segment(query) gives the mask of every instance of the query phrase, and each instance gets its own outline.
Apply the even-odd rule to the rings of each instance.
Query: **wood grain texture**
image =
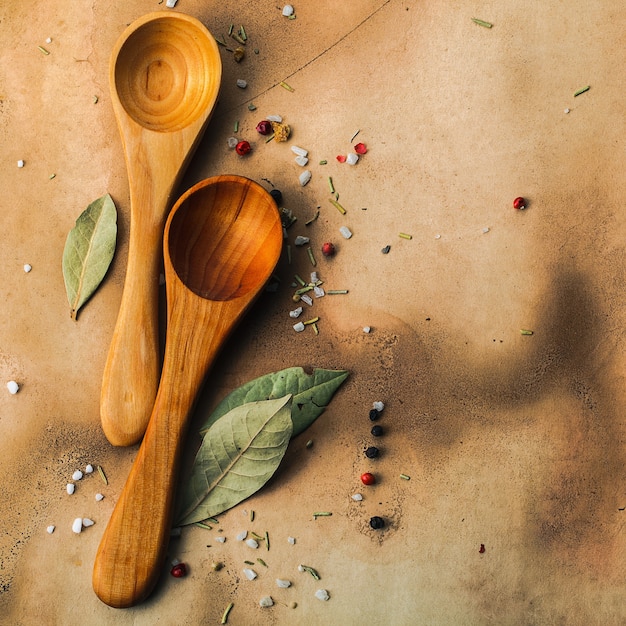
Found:
[[[143,436],[155,400],[160,370],[158,330],[158,290],[162,253],[162,236],[167,213],[173,202],[173,194],[213,111],[221,82],[221,61],[215,40],[199,21],[181,13],[152,13],[137,20],[122,34],[112,53],[110,68],[110,87],[113,105],[123,144],[129,180],[131,211],[128,262],[122,299],[104,371],[100,407],[102,425],[109,442],[119,446],[134,445]]]
[[[162,375],[156,400],[146,433],[124,489],[103,536],[96,558],[93,575],[93,587],[99,598],[108,605],[121,608],[135,605],[147,597],[157,581],[165,556],[173,512],[174,495],[183,443],[189,417],[199,390],[222,344],[255,299],[270,276],[278,260],[282,245],[282,228],[277,208],[271,196],[253,181],[235,176],[221,176],[203,181],[192,188],[176,204],[165,227],[164,250],[168,307],[168,326]]]

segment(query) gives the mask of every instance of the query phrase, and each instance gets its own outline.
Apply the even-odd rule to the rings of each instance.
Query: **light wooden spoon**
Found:
[[[218,97],[222,67],[217,44],[207,29],[195,18],[179,13],[150,13],[132,23],[120,37],[113,50],[110,67],[110,92],[124,148],[130,191],[130,235],[126,276],[120,308],[104,370],[100,407],[102,427],[111,444],[125,446],[137,443],[144,434],[156,396],[160,371],[158,328],[158,298],[164,224],[180,179],[205,129]]]
[[[198,183],[180,198],[172,210],[165,227],[164,246],[168,323],[163,368],[156,400],[146,433],[124,488],[105,531],[96,556],[93,574],[93,587],[99,598],[108,605],[120,608],[136,605],[149,595],[161,572],[166,552],[173,514],[174,498],[182,448],[190,414],[203,381],[222,344],[264,286],[278,261],[282,244],[282,227],[278,210],[271,196],[258,183],[236,176],[219,176]]]

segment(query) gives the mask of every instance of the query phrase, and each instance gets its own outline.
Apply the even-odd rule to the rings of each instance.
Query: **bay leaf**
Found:
[[[219,514],[234,506],[260,489],[272,476],[281,462],[292,434],[291,407],[292,395],[288,394],[281,398],[247,403],[234,408],[213,424],[206,434],[196,456],[189,481],[185,482],[180,500],[178,525],[191,524]]]
[[[325,409],[335,392],[350,374],[345,370],[331,370],[315,368],[312,374],[307,374],[302,367],[292,367],[276,372],[267,374],[252,380],[233,391],[219,403],[199,432],[203,435],[210,426],[229,411],[244,403],[281,397],[287,394],[293,395],[292,407],[293,437],[305,430]]]
[[[90,204],[77,219],[74,228],[68,233],[63,254],[62,266],[66,290],[72,319],[76,319],[78,311],[93,294],[102,281],[110,265],[115,251],[117,232],[117,213],[115,205],[110,195],[106,194]]]

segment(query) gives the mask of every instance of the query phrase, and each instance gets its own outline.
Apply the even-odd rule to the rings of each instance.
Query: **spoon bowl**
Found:
[[[102,428],[113,445],[126,446],[136,444],[144,434],[157,391],[160,368],[158,332],[158,296],[164,226],[174,193],[209,120],[218,96],[222,69],[218,46],[208,30],[196,19],[181,13],[150,13],[133,22],[119,38],[112,53],[110,67],[110,87],[112,102],[123,144],[130,190],[130,231],[127,270],[121,304],[104,371],[100,405]]]
[[[99,598],[108,605],[120,608],[132,606],[146,598],[153,589],[164,561],[173,514],[174,494],[188,421],[203,382],[223,343],[259,294],[275,267],[282,247],[282,224],[273,198],[256,182],[237,176],[218,176],[198,183],[180,198],[172,210],[165,227],[164,244],[168,321],[163,369],[156,399],[147,430],[125,486],[102,538],[96,557],[93,575],[93,587]]]

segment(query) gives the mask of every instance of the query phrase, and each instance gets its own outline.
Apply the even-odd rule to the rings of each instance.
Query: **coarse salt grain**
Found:
[[[81,533],[83,521],[82,518],[77,518],[73,521],[72,526],[72,531],[77,534]]]
[[[19,390],[19,384],[15,381],[9,381],[6,385],[9,392],[13,395],[15,395]]]
[[[243,572],[246,578],[250,581],[254,580],[257,576],[257,573],[253,570],[249,568],[245,568],[244,567]]]
[[[270,607],[274,605],[273,599],[269,596],[265,596],[260,599],[259,603],[260,607],[265,608],[266,608]]]
[[[98,494],[95,494],[95,500],[98,501],[102,501],[104,499],[104,495],[100,493],[96,493]]]
[[[17,163],[17,167],[19,168],[23,168],[25,163],[23,160],[18,160]]]
[[[278,115],[269,115],[265,118],[267,121],[281,123],[282,121],[282,116]]]
[[[220,536],[218,536],[214,539],[218,542],[221,543],[225,543],[226,541],[226,537]]]
[[[68,494],[69,495],[70,495],[74,494],[75,490],[75,485],[72,483],[68,483],[66,486],[66,490]]]
[[[92,465],[91,464],[87,464],[85,468],[85,473],[88,474],[93,473],[94,469]]]
[[[94,525],[95,523],[94,521],[89,518],[83,518],[82,521],[82,526],[86,528]]]
[[[378,413],[382,412],[384,408],[384,403],[381,401],[376,401],[373,403],[373,407]]]
[[[50,37],[48,37],[45,41],[45,43],[50,44],[52,42],[52,38]]]
[[[310,274],[310,282],[314,284],[318,282],[319,279],[316,271],[312,271]]]
[[[304,236],[299,235],[295,238],[294,243],[294,245],[299,247],[309,243],[310,239],[309,238]]]
[[[341,234],[345,239],[349,239],[352,237],[352,233],[350,229],[349,228],[345,226],[341,226],[339,230]]]
[[[313,305],[313,301],[311,297],[306,294],[303,294],[301,297],[301,301],[305,302],[307,305],[311,306]]]
[[[325,292],[323,288],[319,286],[315,286],[314,289],[314,293],[317,299],[318,298],[325,296]]]
[[[303,322],[299,322],[293,325],[293,327],[294,331],[298,332],[302,332],[305,330],[305,326]]]
[[[318,589],[315,593],[315,597],[320,600],[325,601],[329,600],[330,596],[327,590],[323,589]]]
[[[371,328],[370,326],[367,326],[363,327],[363,332],[367,334],[369,334],[371,332]]]
[[[308,151],[298,146],[292,146],[291,148],[292,152],[298,156],[307,157],[308,155]]]
[[[289,312],[290,317],[294,318],[298,318],[302,313],[303,312],[303,308],[301,307],[299,307]]]
[[[359,156],[355,153],[349,153],[346,158],[346,162],[350,165],[354,165],[358,162],[359,158]]]
[[[51,525],[47,527],[47,533],[50,534],[54,533],[55,529],[55,526],[53,525]]]
[[[283,579],[276,579],[276,583],[279,588],[288,588],[292,585],[291,581]]]
[[[308,163],[308,158],[305,156],[296,156],[294,160],[295,160],[296,163],[302,167],[306,166]]]
[[[356,493],[351,496],[354,501],[362,501],[363,499],[363,498],[362,494],[358,493]]]
[[[76,470],[72,475],[72,479],[76,481],[79,480],[81,480],[83,477],[83,472],[80,470]]]
[[[257,541],[255,539],[251,538],[248,538],[245,543],[249,546],[248,547],[255,549],[257,549],[259,545]]]
[[[287,538],[288,543],[291,545],[295,545],[296,541],[296,539],[295,538],[290,536],[290,537]]]
[[[245,89],[247,86],[247,81],[246,81],[242,79],[237,79],[236,84],[238,88]]]
[[[238,541],[242,541],[246,539],[247,535],[247,531],[244,530],[237,534],[236,539]]]
[[[238,143],[238,139],[235,137],[229,137],[227,141],[227,146],[228,144],[229,148],[234,149]]]
[[[299,177],[299,181],[301,186],[305,186],[311,179],[312,175],[310,170],[305,170],[305,171],[301,173]]]
[[[176,6],[177,0],[167,0],[166,3],[166,7],[169,8],[173,8]]]
[[[283,7],[282,11],[282,15],[286,17],[291,17],[294,13],[294,9],[292,5],[288,4]]]
[[[23,268],[25,273],[27,273],[31,272],[32,268],[33,267],[29,264],[24,264]]]

